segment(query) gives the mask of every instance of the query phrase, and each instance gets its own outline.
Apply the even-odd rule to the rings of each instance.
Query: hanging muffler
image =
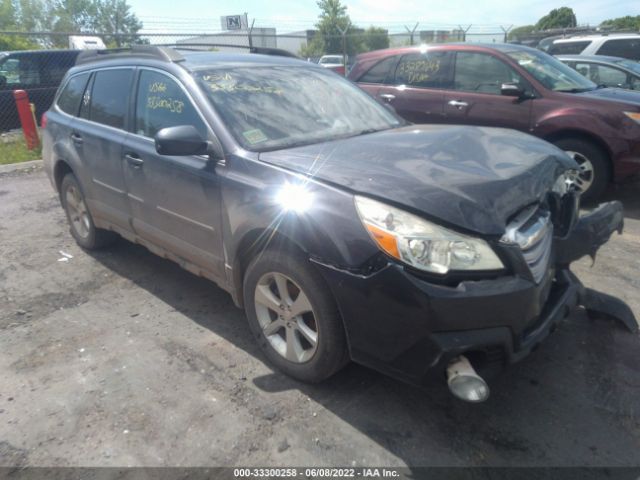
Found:
[[[465,401],[476,403],[485,401],[489,396],[490,391],[488,386],[484,379],[478,375],[468,359],[464,355],[460,355],[452,360],[447,367],[447,382],[450,392],[456,397]]]

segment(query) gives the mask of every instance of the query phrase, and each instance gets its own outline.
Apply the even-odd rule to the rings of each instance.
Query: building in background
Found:
[[[249,47],[249,30],[238,30],[185,38],[175,41],[179,45],[191,45],[195,48],[206,50],[214,47],[217,51],[236,52],[246,51],[245,47]],[[277,43],[276,28],[253,28],[251,34],[252,46],[259,47],[277,48]]]
[[[312,40],[318,31],[311,29],[281,34],[277,35],[277,48],[285,50],[297,55],[298,55],[303,45],[308,45]]]

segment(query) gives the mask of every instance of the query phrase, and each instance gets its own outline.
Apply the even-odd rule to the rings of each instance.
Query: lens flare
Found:
[[[304,213],[312,206],[313,198],[312,194],[306,189],[304,185],[286,183],[277,193],[275,199],[277,203],[281,206],[284,211],[292,211],[298,213]]]

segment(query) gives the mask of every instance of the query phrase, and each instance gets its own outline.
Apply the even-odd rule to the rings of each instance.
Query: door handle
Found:
[[[125,157],[126,160],[129,164],[131,166],[134,168],[140,168],[143,166],[144,162],[141,158],[138,157],[134,154],[126,154]]]
[[[72,133],[70,136],[70,137],[75,144],[79,145],[83,143],[83,139],[82,138],[80,135],[76,133]]]
[[[461,109],[466,108],[468,105],[468,103],[463,101],[452,100],[448,102],[448,105]]]
[[[389,102],[393,101],[396,97],[395,95],[391,94],[380,94],[379,97],[388,102]]]

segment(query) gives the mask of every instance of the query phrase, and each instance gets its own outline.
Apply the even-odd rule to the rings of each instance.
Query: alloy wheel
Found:
[[[287,360],[294,363],[304,363],[312,359],[317,349],[318,343],[318,329],[315,314],[308,297],[298,284],[288,277],[280,273],[271,272],[263,275],[256,286],[254,298],[257,318],[263,333],[271,346],[276,352]]]
[[[87,238],[89,234],[91,226],[88,211],[82,195],[79,190],[75,185],[70,185],[67,189],[65,195],[65,199],[68,213],[72,228],[81,238]]]
[[[593,183],[595,178],[594,168],[592,163],[584,154],[573,151],[565,151],[569,156],[575,160],[579,167],[578,174],[573,179],[577,188],[583,193],[589,189]]]

